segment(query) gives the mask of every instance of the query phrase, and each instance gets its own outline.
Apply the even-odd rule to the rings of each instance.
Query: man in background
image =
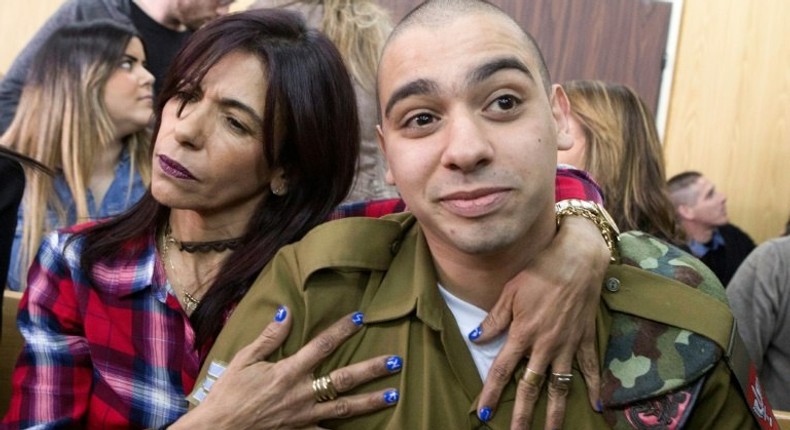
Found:
[[[146,66],[156,79],[154,86],[155,95],[159,93],[167,68],[176,54],[193,31],[212,19],[228,12],[230,4],[235,0],[67,0],[45,23],[17,56],[0,85],[0,134],[4,133],[13,119],[26,78],[34,56],[48,36],[63,25],[70,23],[103,19],[110,19],[134,27],[140,35],[145,45],[148,61]]]
[[[753,240],[744,232],[737,227],[729,223],[726,206],[726,196],[715,188],[715,185],[697,171],[687,171],[671,177],[668,182],[671,199],[675,207],[678,218],[688,237],[688,248],[692,254],[704,262],[717,276],[723,285],[727,285],[739,266],[755,247]]]

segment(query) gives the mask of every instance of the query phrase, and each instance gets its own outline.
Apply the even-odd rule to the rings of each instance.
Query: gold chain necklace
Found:
[[[169,233],[169,227],[162,231],[163,232],[161,236],[162,262],[163,265],[169,265],[171,270],[170,271],[174,281],[176,281],[175,274],[175,269],[169,254],[169,243],[176,243],[176,241]],[[191,314],[197,307],[200,303],[200,300],[194,296],[182,286],[181,289],[183,297],[181,301],[187,314]],[[176,287],[175,282],[172,282],[174,288]]]

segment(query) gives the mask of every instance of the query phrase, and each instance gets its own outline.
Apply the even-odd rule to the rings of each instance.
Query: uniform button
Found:
[[[608,279],[607,278],[605,285],[605,286],[608,291],[613,293],[618,291],[620,288],[621,283],[620,283],[619,279],[615,278],[616,277],[612,277]]]
[[[395,240],[397,241],[392,242],[391,247],[391,252],[394,256],[395,255],[398,253],[401,244],[399,240]]]

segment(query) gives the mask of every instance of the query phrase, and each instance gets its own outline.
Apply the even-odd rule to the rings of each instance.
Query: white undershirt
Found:
[[[454,316],[463,338],[471,354],[482,381],[485,381],[486,377],[494,359],[504,345],[507,335],[506,331],[485,344],[477,344],[470,341],[468,335],[480,325],[487,315],[486,311],[460,299],[437,283],[440,292],[446,303]]]

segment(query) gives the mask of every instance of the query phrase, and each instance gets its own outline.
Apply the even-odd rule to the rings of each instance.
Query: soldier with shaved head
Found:
[[[524,358],[512,374],[490,366],[504,338],[480,346],[468,336],[502,295],[505,285],[551,242],[557,231],[557,216],[575,212],[605,225],[605,213],[599,206],[554,206],[554,182],[557,147],[567,140],[569,104],[562,87],[551,84],[542,56],[533,39],[511,18],[490,3],[472,0],[437,0],[424,3],[404,18],[386,44],[378,69],[379,139],[389,165],[387,180],[397,187],[410,212],[378,219],[348,219],[319,226],[297,244],[283,249],[236,308],[209,354],[199,384],[212,390],[196,411],[221,401],[215,393],[229,381],[248,382],[233,363],[214,385],[217,372],[241,350],[249,358],[248,344],[258,345],[256,355],[274,362],[293,355],[315,335],[343,315],[357,312],[358,328],[346,343],[325,345],[328,357],[315,363],[315,381],[294,385],[294,392],[315,393],[317,406],[335,398],[336,418],[320,422],[322,428],[365,429],[563,428],[574,429],[634,428],[743,429],[776,423],[756,381],[730,369],[750,365],[741,355],[721,285],[696,259],[639,231],[622,234],[616,246],[620,256],[608,268],[596,323],[597,355],[601,358],[602,402],[590,405],[581,369],[589,362],[554,362],[546,374],[530,368]],[[399,354],[398,372],[357,387],[332,370],[384,354]],[[356,417],[342,400],[363,393],[387,389],[394,406]],[[288,313],[290,334],[276,350],[266,351],[257,335],[277,310]],[[485,379],[499,381],[500,391],[481,393]],[[284,335],[269,331],[269,336],[282,340]]]

